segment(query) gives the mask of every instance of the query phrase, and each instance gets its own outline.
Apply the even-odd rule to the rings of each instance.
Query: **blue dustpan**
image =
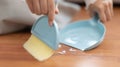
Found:
[[[54,50],[56,50],[58,47],[59,42],[58,37],[58,27],[56,23],[54,22],[52,27],[49,26],[48,21],[48,17],[47,16],[43,16],[39,18],[33,25],[31,32],[33,35],[37,37],[47,45]]]
[[[96,47],[97,46],[103,41],[105,33],[106,30],[104,25],[100,22],[98,17],[96,16],[93,18],[89,20],[77,21],[70,24],[69,24],[61,30],[58,30],[58,27],[55,21],[54,22],[53,26],[51,28],[48,23],[48,17],[46,16],[42,16],[44,17],[39,18],[33,26],[32,29],[32,34],[36,36],[50,47],[55,50],[58,48],[58,44],[61,43],[65,44],[66,45],[71,46],[75,48],[77,48],[83,51],[86,50],[88,50]]]
[[[67,45],[77,48],[83,51],[86,50],[88,50],[96,47],[103,41],[106,30],[105,26],[100,22],[98,16],[95,16],[95,17],[89,20],[77,21],[72,23],[68,25],[60,31],[60,35],[61,33],[59,40],[60,38],[60,42]]]

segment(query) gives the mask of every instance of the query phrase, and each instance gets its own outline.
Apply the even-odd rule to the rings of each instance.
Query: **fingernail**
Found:
[[[52,27],[53,23],[51,22],[49,22],[49,26]]]

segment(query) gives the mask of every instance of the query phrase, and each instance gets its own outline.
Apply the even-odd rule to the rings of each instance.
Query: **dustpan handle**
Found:
[[[98,13],[95,13],[93,19],[96,23],[97,22],[100,20],[99,17]]]

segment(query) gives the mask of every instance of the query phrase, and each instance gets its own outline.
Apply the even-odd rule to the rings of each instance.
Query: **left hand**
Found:
[[[111,19],[113,15],[113,1],[111,0],[97,0],[95,3],[91,4],[88,8],[90,15],[93,16],[96,11],[99,15],[100,19],[102,22],[106,22],[110,20],[111,20]]]

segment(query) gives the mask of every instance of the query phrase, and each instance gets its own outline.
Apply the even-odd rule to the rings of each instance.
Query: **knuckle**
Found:
[[[42,12],[43,14],[47,14],[47,10],[45,8]]]
[[[41,15],[41,13],[37,13],[37,15]]]
[[[41,11],[37,11],[36,13],[37,15],[41,15]]]
[[[109,7],[109,2],[105,2],[104,5],[105,7]]]

